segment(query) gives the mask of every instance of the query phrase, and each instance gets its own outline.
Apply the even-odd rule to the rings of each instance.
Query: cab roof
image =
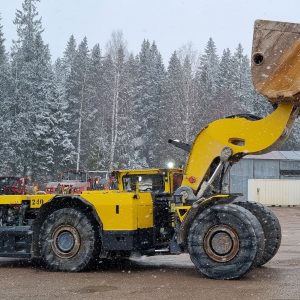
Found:
[[[147,169],[127,169],[115,170],[111,173],[122,173],[139,174],[154,174],[166,172],[182,172],[183,170],[179,168],[171,168],[173,169],[165,168],[151,168]]]

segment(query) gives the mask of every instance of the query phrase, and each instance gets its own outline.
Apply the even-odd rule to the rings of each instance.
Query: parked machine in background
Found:
[[[173,254],[188,253],[197,270],[207,277],[217,279],[232,279],[241,277],[254,268],[266,264],[277,253],[281,239],[281,229],[277,218],[271,210],[259,203],[238,200],[239,195],[227,193],[224,187],[224,179],[231,166],[247,154],[268,152],[275,145],[287,138],[293,123],[299,114],[300,76],[300,24],[295,24],[260,20],[255,23],[252,60],[252,75],[255,88],[273,104],[275,110],[263,119],[249,115],[239,115],[214,121],[200,131],[191,145],[177,141],[170,141],[176,146],[190,153],[184,170],[176,169],[123,170],[113,172],[118,184],[118,189],[102,190],[88,190],[92,185],[85,173],[75,174],[85,179],[67,177],[60,183],[74,189],[83,183],[84,187],[76,192],[36,195],[0,195],[0,256],[15,257],[38,258],[49,270],[74,272],[84,270],[102,258],[128,257],[133,253],[152,255],[163,253]]]
[[[59,181],[50,182],[46,184],[45,192],[51,194],[79,194],[84,191],[91,190],[100,190],[109,189],[109,177],[107,171],[100,171],[68,170],[63,173]]]
[[[0,194],[3,195],[23,195],[27,193],[28,193],[27,182],[26,178],[25,177],[7,176],[1,176],[0,179]]]

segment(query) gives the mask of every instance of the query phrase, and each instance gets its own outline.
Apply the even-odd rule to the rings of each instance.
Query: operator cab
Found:
[[[137,190],[137,186],[139,192],[169,193],[174,191],[180,186],[182,181],[183,173],[182,169],[143,169],[141,170],[122,170],[114,171],[111,175],[117,178],[119,189],[120,191],[133,192]]]

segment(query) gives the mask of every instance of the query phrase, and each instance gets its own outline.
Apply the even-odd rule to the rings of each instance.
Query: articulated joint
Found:
[[[198,203],[199,201],[203,196],[207,190],[211,187],[215,180],[221,173],[224,168],[225,163],[229,160],[233,152],[231,148],[229,147],[224,147],[221,152],[220,157],[220,161],[216,168],[211,176],[208,181],[203,182],[201,186],[197,195],[197,199]]]
[[[220,159],[223,162],[227,162],[231,156],[233,152],[231,148],[229,147],[224,147],[221,152]]]
[[[174,192],[175,203],[177,204],[181,203],[185,204],[190,201],[194,202],[195,201],[197,200],[196,196],[195,196],[193,191],[190,187],[184,186],[183,186],[179,188]]]

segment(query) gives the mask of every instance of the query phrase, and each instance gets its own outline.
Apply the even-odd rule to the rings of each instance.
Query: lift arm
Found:
[[[258,92],[265,96],[267,100],[277,107],[272,113],[263,119],[257,120],[242,117],[223,119],[213,122],[203,129],[196,137],[191,148],[184,174],[181,191],[185,188],[189,194],[197,195],[198,199],[202,196],[207,185],[210,185],[225,167],[237,161],[242,157],[248,154],[261,153],[270,151],[273,146],[281,142],[287,137],[293,123],[299,113],[300,97],[300,24],[259,20],[255,22],[253,39],[251,71],[253,84]]]
[[[244,118],[222,119],[211,123],[199,133],[194,141],[187,163],[182,184],[182,186],[186,186],[191,187],[194,192],[198,191],[212,163],[216,158],[220,157],[223,149],[231,149],[230,158],[241,157],[247,154],[260,153],[270,150],[271,147],[283,141],[287,137],[291,127],[298,114],[298,108],[295,108],[293,103],[281,103],[274,112],[261,120],[253,121]]]

